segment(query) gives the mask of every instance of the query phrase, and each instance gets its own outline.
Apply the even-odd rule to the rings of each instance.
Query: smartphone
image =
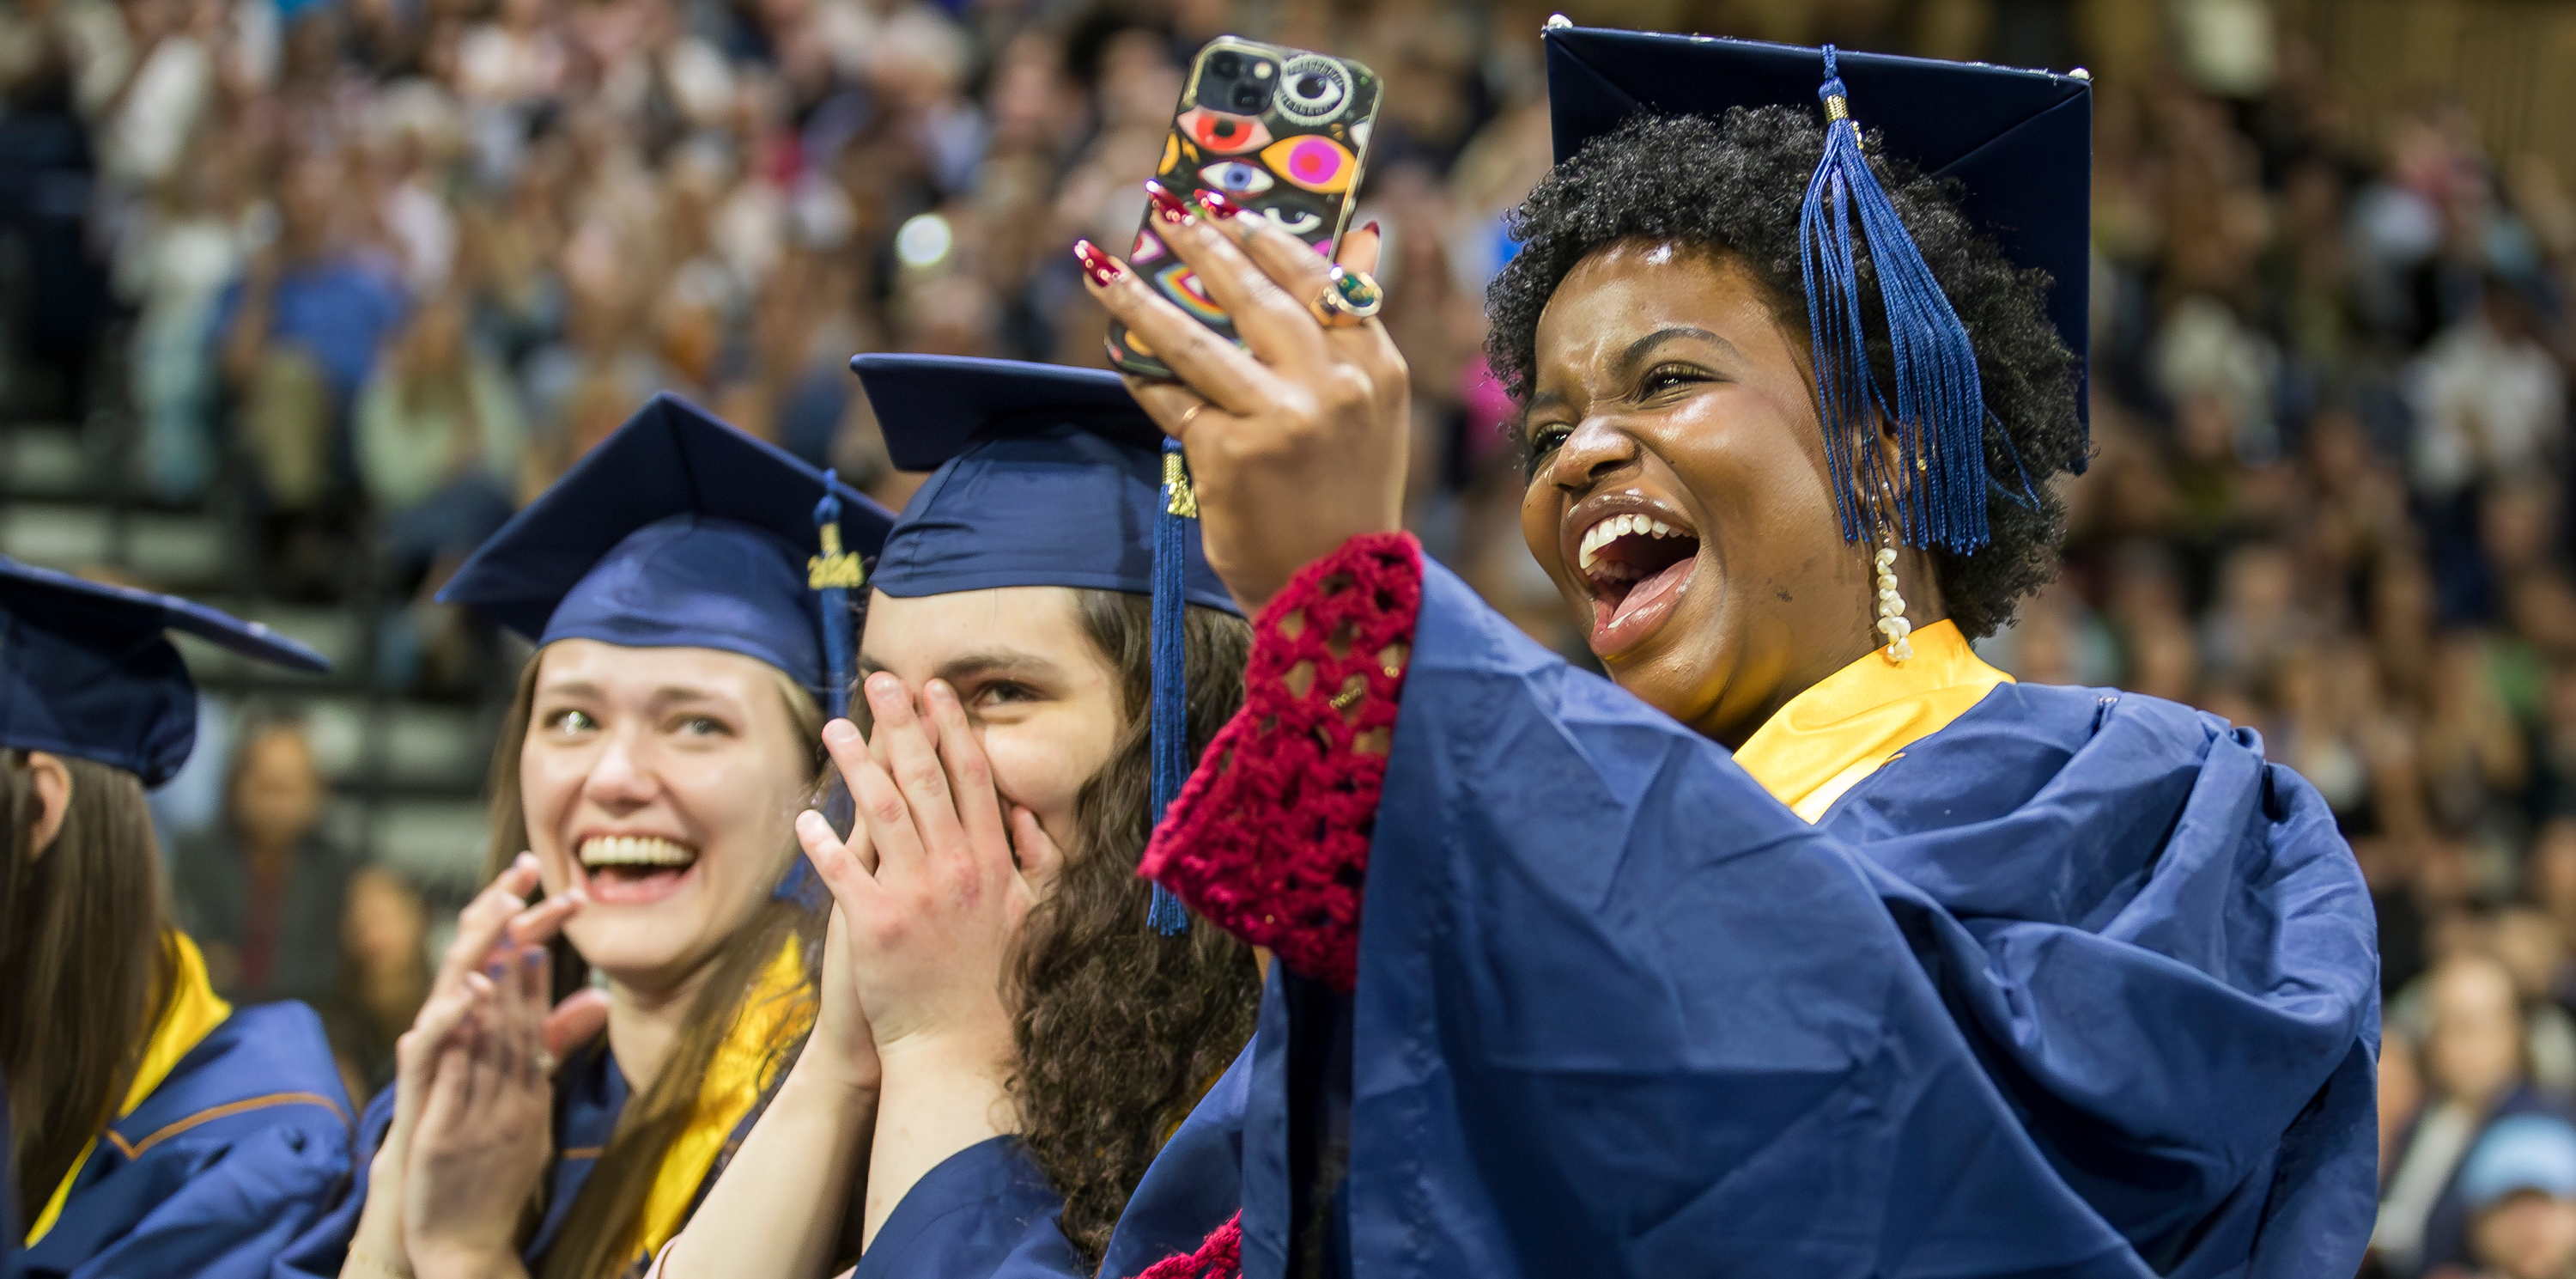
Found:
[[[1158,167],[1157,180],[1186,200],[1198,189],[1217,190],[1330,257],[1350,217],[1381,95],[1381,81],[1359,62],[1222,35],[1205,46],[1192,61]],[[1194,275],[1161,241],[1149,206],[1127,256],[1130,266],[1172,303],[1227,339],[1239,341],[1229,317],[1211,300]],[[1148,347],[1113,320],[1107,337],[1108,358],[1120,369],[1154,378],[1172,374]]]

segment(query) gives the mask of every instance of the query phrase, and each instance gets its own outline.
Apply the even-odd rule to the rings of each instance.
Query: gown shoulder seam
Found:
[[[127,1160],[134,1161],[163,1141],[209,1122],[250,1111],[288,1105],[314,1105],[328,1109],[346,1125],[351,1122],[346,1112],[335,1100],[315,1092],[285,1092],[244,1099],[208,1108],[161,1127],[139,1141],[130,1144],[111,1128],[104,1134]]]

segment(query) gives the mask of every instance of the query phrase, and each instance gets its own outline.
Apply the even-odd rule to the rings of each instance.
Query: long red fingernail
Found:
[[[1168,224],[1180,225],[1189,221],[1192,216],[1185,203],[1157,181],[1149,180],[1144,184],[1147,193],[1160,218]]]
[[[1247,211],[1222,193],[1214,190],[1202,189],[1195,196],[1211,216],[1220,219],[1229,219],[1243,214]]]
[[[1079,239],[1073,249],[1092,282],[1099,287],[1107,288],[1123,277],[1123,269],[1118,262],[1087,239]]]

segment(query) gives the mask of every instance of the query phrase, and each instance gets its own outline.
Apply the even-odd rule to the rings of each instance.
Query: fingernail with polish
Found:
[[[1097,286],[1106,288],[1123,277],[1123,268],[1112,258],[1087,239],[1076,241],[1074,251],[1092,282]]]
[[[1373,235],[1383,236],[1379,220],[1372,219],[1363,226],[1362,230]]]
[[[1187,224],[1192,216],[1187,205],[1159,182],[1148,179],[1145,186],[1148,196],[1159,216],[1165,223],[1173,225]]]
[[[1196,193],[1196,197],[1212,218],[1227,219],[1242,216],[1248,211],[1219,191],[1203,189]]]

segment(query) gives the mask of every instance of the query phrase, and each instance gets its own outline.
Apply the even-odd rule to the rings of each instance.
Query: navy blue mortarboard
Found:
[[[893,519],[882,507],[778,448],[739,432],[678,397],[661,393],[477,549],[439,593],[439,601],[469,606],[540,645],[567,638],[586,638],[629,647],[703,647],[742,654],[773,665],[809,689],[837,716],[853,673],[845,592],[861,583],[859,557],[876,549]]]
[[[176,773],[194,747],[197,694],[181,655],[163,631],[178,629],[249,657],[301,671],[327,672],[331,664],[314,650],[257,624],[181,598],[95,583],[0,556],[0,747],[59,753],[102,763],[137,774],[146,786],[158,786]]]
[[[1051,585],[1149,595],[1153,602],[1153,809],[1158,818],[1189,772],[1183,679],[1182,610],[1185,602],[1239,614],[1240,609],[1206,562],[1182,455],[1136,404],[1117,375],[1105,371],[974,358],[871,354],[853,358],[896,467],[937,470],[913,498],[887,539],[870,585],[892,596],[913,597],[1010,586]],[[1156,927],[1174,933],[1187,925],[1180,903],[1157,885],[1151,916]]]
[[[1861,127],[1874,133],[1884,154],[1958,183],[1961,211],[2019,265],[2049,272],[2046,313],[2078,363],[2078,414],[2086,412],[2082,375],[2087,349],[2091,168],[2090,82],[2080,76],[1734,40],[1575,28],[1552,24],[1545,34],[1555,154],[1561,161],[1638,113],[1719,117],[1728,109],[1821,101],[1828,146],[1807,193],[1801,219],[1802,260],[1826,427],[1837,431],[1876,406],[1902,425],[1905,465],[1922,473],[1895,514],[1907,542],[1969,552],[1987,541],[1984,409],[1970,340],[1863,158]],[[1876,386],[1863,347],[1855,239],[1868,245],[1895,350],[1894,386]],[[1863,534],[1847,471],[1840,475],[1846,539]],[[1860,460],[1870,490],[1879,492],[1876,449]],[[1843,449],[1828,449],[1839,468],[1853,465]],[[2006,488],[2027,488],[2027,480],[2003,475]]]

